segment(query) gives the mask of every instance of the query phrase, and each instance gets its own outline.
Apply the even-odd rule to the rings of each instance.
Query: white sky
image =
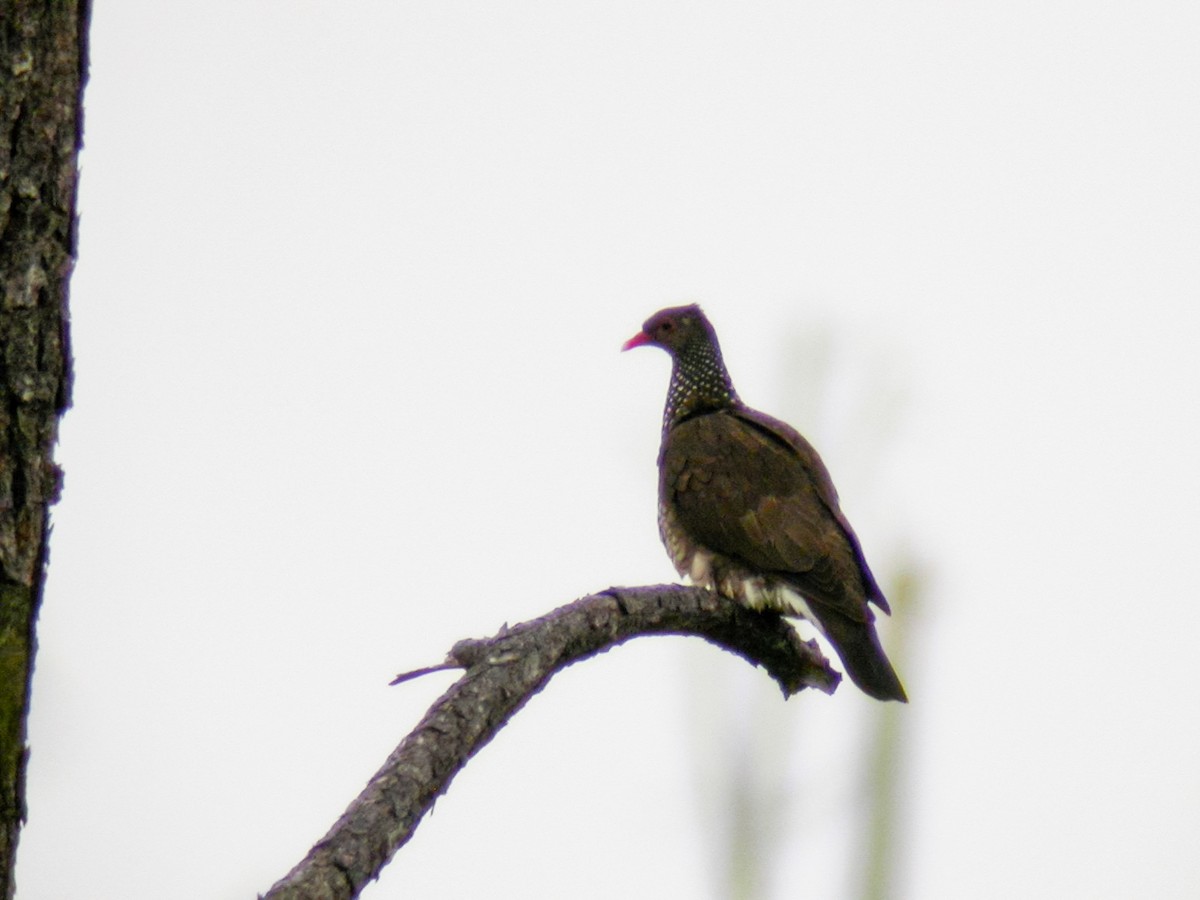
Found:
[[[1200,8],[1190,3],[560,3],[128,3],[96,4],[87,105],[80,255],[72,296],[77,401],[62,428],[66,489],[55,523],[31,726],[30,815],[19,859],[20,899],[251,897],[281,876],[319,838],[451,677],[387,688],[393,673],[437,661],[458,637],[485,635],[607,586],[674,579],[656,535],[654,458],[668,366],[661,353],[616,351],[657,307],[698,299],[716,324],[741,396],[792,421],[821,447],[875,567],[885,579],[906,553],[920,561],[929,589],[910,619],[903,863],[897,898],[1195,897],[1200,890],[1200,717],[1194,560],[1200,537],[1200,361]],[[367,897],[715,897],[723,813],[697,792],[720,748],[698,722],[731,704],[777,739],[761,765],[784,805],[770,896],[846,897],[855,865],[851,784],[864,725],[882,709],[850,689],[781,702],[768,678],[696,641],[640,640],[563,674],[469,765]]]

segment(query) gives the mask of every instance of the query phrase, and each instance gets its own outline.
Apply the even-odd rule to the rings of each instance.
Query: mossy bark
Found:
[[[10,899],[16,890],[13,872],[17,840],[25,812],[24,778],[29,690],[36,645],[35,628],[47,558],[48,510],[59,494],[62,476],[52,457],[60,416],[69,404],[70,388],[67,300],[76,247],[75,204],[82,115],[81,95],[86,75],[86,34],[90,8],[87,0],[0,0],[0,891]]]

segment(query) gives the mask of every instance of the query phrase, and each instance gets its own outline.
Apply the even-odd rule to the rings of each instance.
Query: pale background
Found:
[[[324,832],[453,675],[387,688],[393,673],[438,661],[456,638],[485,635],[607,586],[672,580],[654,525],[655,455],[668,366],[662,353],[616,351],[657,307],[700,300],[715,323],[742,397],[793,422],[821,447],[875,567],[888,580],[906,559],[922,573],[921,608],[901,612],[908,635],[895,898],[1180,898],[1200,895],[1200,607],[1193,584],[1200,533],[1200,312],[1200,6],[1183,2],[1106,3],[226,2],[195,4],[108,0],[95,9],[82,176],[80,261],[71,287],[77,404],[62,426],[65,497],[57,509],[31,719],[30,810],[19,861],[20,898],[250,898],[282,876]],[[719,897],[725,811],[705,798],[729,702],[778,731],[759,773],[784,784],[766,897],[854,897],[861,736],[883,709],[848,687],[782,702],[769,678],[697,641],[638,641],[564,673],[474,760],[366,897]]]

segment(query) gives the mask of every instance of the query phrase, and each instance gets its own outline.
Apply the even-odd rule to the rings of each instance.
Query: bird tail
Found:
[[[837,652],[850,678],[863,692],[876,699],[907,702],[907,695],[896,673],[881,646],[873,622],[859,622],[836,611],[824,608],[819,610],[821,629]]]

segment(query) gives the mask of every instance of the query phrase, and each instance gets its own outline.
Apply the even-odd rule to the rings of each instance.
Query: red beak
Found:
[[[650,336],[644,332],[639,332],[624,343],[621,348],[623,352],[645,344],[651,341]]]

